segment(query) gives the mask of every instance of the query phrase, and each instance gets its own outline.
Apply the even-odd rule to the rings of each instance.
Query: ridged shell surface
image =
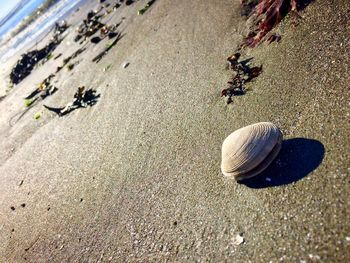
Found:
[[[247,126],[237,130],[229,135],[224,141],[222,147],[222,158],[221,169],[224,175],[229,176],[234,176],[236,180],[241,180],[255,176],[266,168],[273,160],[277,155],[280,150],[282,142],[282,134],[278,127],[272,123],[268,122],[262,122]]]

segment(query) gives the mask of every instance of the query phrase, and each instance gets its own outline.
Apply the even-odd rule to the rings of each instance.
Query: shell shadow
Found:
[[[321,142],[313,139],[299,138],[294,138],[292,139],[288,139],[283,141],[281,150],[279,154],[272,164],[264,171],[259,175],[255,177],[241,181],[241,183],[251,188],[264,188],[285,185],[295,182],[305,177],[314,170],[321,164],[325,154],[325,147]]]

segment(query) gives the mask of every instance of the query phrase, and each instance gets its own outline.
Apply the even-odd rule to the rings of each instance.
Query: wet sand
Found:
[[[350,261],[349,150],[349,2],[344,0],[330,6],[329,1],[318,1],[310,5],[301,13],[303,17],[296,28],[288,18],[275,30],[283,35],[280,43],[264,44],[243,54],[244,59],[253,58],[252,64],[263,65],[263,73],[249,85],[247,95],[233,98],[233,103],[229,105],[219,96],[231,74],[225,67],[225,58],[234,51],[246,30],[246,24],[239,14],[239,1],[164,1],[158,1],[141,17],[136,13],[147,1],[140,1],[118,9],[109,22],[119,22],[125,17],[120,27],[123,37],[98,64],[90,61],[109,42],[104,40],[95,46],[91,44],[76,60],[80,61],[72,71],[64,69],[56,76],[58,91],[43,102],[48,106],[61,106],[70,101],[79,84],[96,89],[102,96],[94,107],[77,110],[61,118],[43,108],[41,102],[32,107],[19,120],[13,117],[24,112],[23,99],[37,84],[54,71],[63,59],[81,47],[73,41],[74,31],[70,32],[53,54],[63,53],[62,60],[50,61],[36,70],[0,101],[0,244],[0,261],[11,262],[270,262],[346,262]],[[280,126],[285,138],[281,154],[268,170],[261,174],[262,179],[239,184],[222,176],[220,171],[221,143],[235,129],[260,121],[271,121]],[[236,234],[243,234],[245,242],[240,245],[233,245]],[[75,14],[85,15],[95,2]],[[32,118],[37,111],[44,113],[38,121]],[[121,66],[126,62],[131,63],[126,69]],[[111,64],[109,71],[102,70]]]

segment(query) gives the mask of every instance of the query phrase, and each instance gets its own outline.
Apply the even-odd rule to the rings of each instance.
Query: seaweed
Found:
[[[55,113],[60,117],[61,117],[68,114],[77,109],[82,108],[90,107],[96,104],[101,94],[97,94],[97,90],[91,89],[85,90],[84,86],[78,88],[76,94],[75,92],[73,100],[70,104],[69,102],[65,107],[53,107],[45,105],[42,105],[47,109]]]
[[[312,0],[304,1],[306,0],[261,0],[258,4],[257,1],[241,0],[241,4],[242,8],[244,14],[248,16],[255,16],[254,26],[250,30],[247,36],[241,46],[255,47],[261,42],[268,32],[269,32],[287,15],[291,13],[295,14],[296,16],[300,18],[298,12],[307,6]],[[271,38],[270,36],[269,40],[277,41],[281,38]]]
[[[232,96],[240,96],[246,94],[246,89],[245,84],[251,81],[257,77],[262,73],[262,66],[258,66],[250,67],[249,65],[250,59],[239,61],[240,53],[236,53],[226,58],[229,64],[229,68],[233,70],[233,74],[231,78],[227,83],[229,86],[221,91],[221,97],[227,97],[227,104],[232,103]]]
[[[120,33],[119,32],[115,40],[107,44],[105,48],[96,56],[92,59],[92,62],[98,63],[116,44],[125,36]]]

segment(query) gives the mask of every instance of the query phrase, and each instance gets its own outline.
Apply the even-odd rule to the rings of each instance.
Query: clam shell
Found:
[[[274,159],[280,151],[282,144],[282,134],[278,127],[272,123],[268,122],[262,122],[247,126],[237,130],[229,135],[224,141],[222,147],[222,159],[221,168],[222,172],[225,176],[232,177],[232,176],[238,181],[252,177],[258,174],[268,167],[268,166]]]

